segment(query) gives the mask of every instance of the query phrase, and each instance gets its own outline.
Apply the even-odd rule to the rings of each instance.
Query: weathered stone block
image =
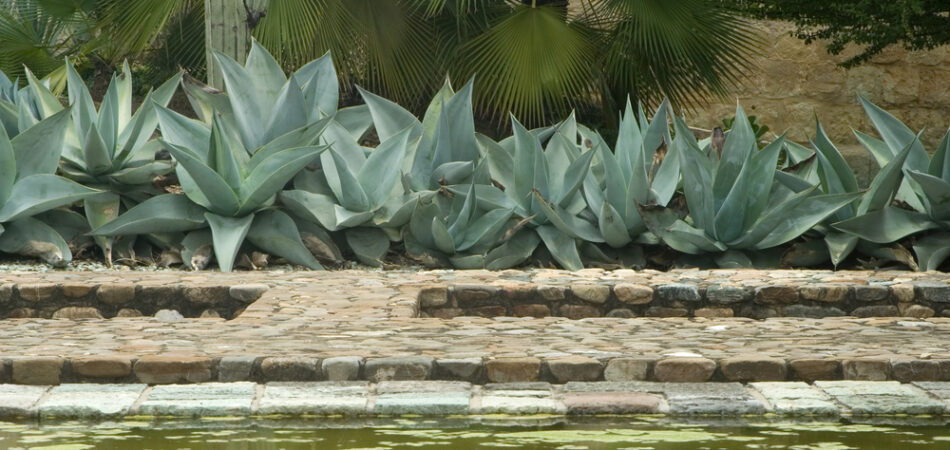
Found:
[[[262,360],[260,368],[263,379],[267,381],[314,381],[320,378],[321,371],[320,361],[318,358],[295,356],[290,356],[286,357],[267,357]]]
[[[950,360],[900,359],[891,362],[891,372],[895,380],[906,383],[916,381],[945,381],[950,380]]]
[[[850,287],[846,285],[824,284],[811,285],[803,286],[799,291],[802,299],[805,300],[829,303],[837,303],[847,301],[850,293]]]
[[[560,301],[565,299],[567,290],[564,286],[557,286],[543,285],[537,287],[536,290],[540,297],[547,301]]]
[[[589,305],[576,305],[566,304],[560,306],[558,309],[559,315],[571,319],[578,319],[594,317],[600,317],[602,313],[599,308]]]
[[[946,303],[950,302],[950,285],[943,283],[920,282],[922,283],[914,283],[915,291],[917,298],[927,301],[937,303]]]
[[[132,301],[135,297],[135,292],[136,288],[134,284],[130,283],[111,283],[100,285],[96,291],[96,296],[99,302],[105,303],[111,305],[122,305]]]
[[[465,308],[495,304],[499,303],[499,298],[500,288],[494,286],[480,285],[456,285],[449,288],[449,297],[455,301],[458,307]]]
[[[716,362],[707,358],[697,357],[669,357],[656,362],[654,368],[654,377],[657,381],[668,382],[704,382],[709,380],[712,376],[717,366]]]
[[[857,285],[853,287],[855,299],[860,302],[867,303],[880,302],[886,300],[890,294],[890,290],[887,286],[875,285]]]
[[[856,317],[892,317],[900,315],[898,308],[893,305],[870,305],[856,308],[850,314]]]
[[[856,359],[850,359],[842,361],[842,368],[844,380],[877,381],[883,381],[889,379],[890,369],[890,363],[888,359],[882,358],[860,358]]]
[[[579,284],[572,286],[571,291],[574,296],[586,302],[597,304],[603,304],[609,299],[610,293],[610,287],[605,285],[591,284]]]
[[[549,305],[539,304],[517,304],[512,306],[512,315],[518,317],[534,317],[536,318],[547,317],[551,315],[551,311]]]
[[[712,285],[706,288],[706,297],[709,302],[713,304],[727,305],[747,301],[751,299],[753,295],[751,291],[739,286],[725,285]]]
[[[693,316],[697,317],[714,318],[720,318],[733,317],[734,313],[733,309],[729,308],[719,307],[708,307],[706,308],[701,308],[697,309],[693,312]]]
[[[70,359],[70,363],[73,373],[82,377],[104,379],[123,378],[132,374],[132,358],[124,356],[88,356]]]
[[[59,293],[59,285],[52,283],[29,283],[27,284],[21,284],[17,285],[17,289],[20,299],[29,302],[48,302],[53,300]]]
[[[835,307],[815,306],[802,305],[798,304],[794,305],[786,306],[783,311],[785,317],[823,318],[828,317],[837,317],[846,315],[846,313],[840,309]]]
[[[604,379],[611,382],[634,381],[648,380],[650,368],[654,364],[654,359],[644,358],[613,358],[607,362],[604,372]]]
[[[675,302],[688,302],[693,303],[700,302],[702,299],[697,286],[692,284],[665,284],[653,286],[653,296],[654,300],[668,304]]]
[[[684,308],[667,307],[657,306],[651,306],[645,311],[645,315],[649,317],[687,317],[689,314],[688,310]]]
[[[660,395],[638,392],[572,392],[564,395],[562,401],[566,407],[568,414],[575,415],[622,414],[656,414],[666,409],[664,400]]]
[[[230,297],[243,303],[250,303],[259,299],[269,288],[269,286],[265,284],[244,284],[231,286],[228,289]]]
[[[436,307],[445,305],[448,301],[448,288],[444,286],[429,286],[431,287],[426,287],[421,290],[418,295],[419,307],[426,308]]]
[[[433,367],[434,359],[430,357],[414,356],[408,357],[393,357],[370,359],[365,362],[364,371],[366,379],[373,382],[388,381],[411,380],[424,380],[429,378]]]
[[[597,360],[592,358],[580,356],[567,356],[569,357],[552,358],[546,360],[547,366],[552,375],[558,383],[565,383],[569,381],[595,381],[600,379],[603,369],[603,365]]]
[[[541,361],[539,358],[531,357],[504,357],[486,361],[485,366],[487,376],[490,382],[501,383],[537,381],[540,373]]]
[[[799,301],[799,291],[797,287],[791,286],[775,285],[777,286],[760,286],[755,289],[755,294],[754,301],[759,304],[768,305],[784,305],[793,304]]]
[[[322,371],[327,380],[332,381],[345,381],[358,380],[361,368],[364,361],[364,357],[354,356],[344,356],[342,357],[333,357],[323,360],[322,365]]]
[[[789,362],[792,372],[797,378],[807,382],[812,382],[818,380],[836,380],[841,378],[841,361],[834,359],[806,358],[802,358],[793,360]]]
[[[190,286],[182,288],[182,294],[187,301],[202,305],[213,305],[226,302],[231,298],[229,291],[230,288],[226,286]]]
[[[209,381],[211,377],[212,359],[207,357],[167,356],[159,355],[141,357],[133,364],[133,372],[140,381],[147,384],[196,383]]]
[[[653,299],[653,289],[645,285],[626,283],[619,283],[614,286],[613,291],[619,301],[626,304],[637,305],[650,303]]]
[[[724,377],[730,381],[748,382],[753,381],[785,381],[787,373],[786,363],[784,359],[778,358],[751,356],[740,356],[723,359],[720,363],[720,368]]]
[[[41,385],[56,385],[60,383],[60,378],[64,362],[63,358],[48,356],[38,356],[34,357],[21,357],[13,359],[12,366],[12,378],[13,382],[18,384]]]
[[[472,382],[478,382],[483,375],[483,364],[481,358],[462,358],[458,359],[447,358],[436,360],[435,364],[438,378],[443,379],[458,380]]]
[[[253,356],[228,356],[220,359],[217,365],[218,381],[224,382],[247,381],[251,380],[257,357]]]

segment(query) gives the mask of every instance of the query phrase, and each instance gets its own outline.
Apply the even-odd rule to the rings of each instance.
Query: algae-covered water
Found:
[[[345,421],[332,419],[288,420],[224,420],[179,422],[125,421],[90,424],[70,422],[43,425],[0,422],[0,449],[372,449],[444,448],[467,449],[515,448],[572,450],[579,449],[881,449],[950,448],[950,430],[945,423],[935,421],[893,424],[849,424],[833,422],[748,422],[701,420],[688,422],[642,418],[619,418],[576,420],[538,418],[534,419],[437,420],[415,419]]]

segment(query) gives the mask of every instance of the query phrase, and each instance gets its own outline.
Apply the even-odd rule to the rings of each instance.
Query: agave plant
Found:
[[[183,84],[186,93],[199,119],[209,127],[216,116],[228,123],[230,129],[237,130],[245,148],[252,151],[280,136],[316,122],[325,117],[336,115],[339,99],[339,86],[332,60],[329,54],[310,62],[288,76],[269,52],[253,40],[252,47],[243,66],[227,56],[216,52],[215,59],[222,72],[225,85],[225,92],[217,91],[191,78],[186,78]],[[364,106],[341,110],[336,119],[357,139],[369,125],[369,118]],[[305,141],[299,145],[309,145]]]
[[[318,146],[287,147],[282,144],[293,139],[281,137],[257,149],[253,156],[249,156],[236,132],[228,130],[224,120],[214,119],[206,139],[202,140],[204,128],[199,125],[191,129],[192,135],[181,134],[179,128],[164,125],[179,120],[169,111],[159,108],[159,119],[166,137],[161,142],[178,162],[178,172],[185,195],[165,194],[147,200],[116,219],[93,231],[93,235],[119,235],[192,231],[184,240],[199,243],[191,245],[193,249],[209,243],[221,271],[230,271],[245,239],[258,248],[312,269],[322,268],[304,245],[294,222],[288,215],[273,207],[276,195],[293,176],[321,154],[327,148]],[[320,123],[324,127],[329,120]],[[210,232],[201,229],[210,227]]]
[[[908,205],[910,209],[890,204],[881,208],[835,224],[838,229],[875,243],[890,243],[927,230],[940,230],[916,241],[913,246],[920,268],[934,271],[950,254],[950,159],[948,155],[950,144],[950,131],[944,137],[931,159],[921,143],[919,137],[895,117],[861,97],[862,105],[881,136],[880,140],[862,133],[855,132],[863,146],[871,153],[882,167],[887,167],[893,162],[903,168],[906,175],[896,195],[896,199]]]
[[[521,253],[516,252],[514,246],[504,242],[518,231],[518,221],[512,219],[513,208],[483,206],[479,200],[474,181],[463,195],[444,190],[420,195],[408,225],[404,230],[404,241],[408,255],[424,262],[435,262],[446,265],[442,260],[447,258],[451,266],[462,269],[488,268],[493,270],[509,268],[522,262],[530,256],[537,244],[537,237],[532,247],[520,245]]]
[[[85,199],[100,192],[54,174],[68,123],[70,111],[64,110],[32,126],[12,139],[9,138],[4,128],[0,126],[0,251],[39,258],[52,265],[59,266],[67,263],[73,258],[68,244],[54,228],[32,217],[38,214]]]
[[[446,185],[468,184],[474,179],[480,184],[489,184],[488,165],[478,164],[482,157],[478,136],[475,131],[472,101],[473,79],[457,92],[452,89],[450,81],[446,80],[442,87],[431,101],[421,122],[410,112],[390,101],[363,90],[359,90],[367,105],[378,135],[384,140],[407,127],[411,127],[410,142],[420,139],[412,150],[411,158],[407,158],[403,183],[410,191],[417,192],[437,190]]]
[[[104,191],[98,195],[84,199],[84,211],[90,227],[96,228],[118,217],[123,200],[129,205],[142,201],[155,190],[150,186],[153,178],[173,171],[173,164],[169,161],[154,160],[157,142],[150,140],[158,124],[155,105],[167,105],[176,89],[181,75],[173,77],[156,90],[148,93],[139,110],[132,112],[132,80],[128,64],[123,64],[122,72],[113,77],[98,111],[86,86],[72,65],[67,60],[68,98],[71,105],[72,122],[67,132],[60,170],[67,178]],[[51,102],[55,97],[43,84],[30,76],[30,89],[41,102],[43,116],[62,108],[58,102]],[[107,265],[111,265],[113,241],[112,237],[98,236],[94,239],[102,251]]]
[[[494,185],[476,186],[476,194],[489,205],[512,209],[515,215],[525,220],[541,240],[533,239],[534,243],[543,242],[553,258],[563,267],[576,271],[584,266],[579,251],[579,241],[602,243],[604,239],[592,222],[578,215],[588,207],[580,191],[589,171],[595,151],[591,150],[584,152],[576,144],[578,132],[573,116],[551,129],[529,131],[512,116],[513,136],[497,144],[483,139]],[[542,148],[542,140],[547,140],[546,147]]]
[[[679,218],[671,209],[659,207],[642,207],[641,213],[648,228],[674,250],[689,254],[713,254],[718,265],[726,267],[746,267],[754,265],[747,251],[770,249],[796,238],[858,197],[860,193],[816,194],[816,185],[797,193],[786,195],[772,187],[777,161],[785,142],[784,136],[758,151],[753,130],[742,108],[738,106],[734,126],[726,137],[720,159],[715,151],[708,154],[701,150],[682,119],[675,119],[676,137],[672,143],[679,154],[684,181],[684,192],[690,215],[688,219]]]
[[[813,183],[809,180],[813,177],[818,180],[822,193],[862,193],[861,198],[841,208],[824,223],[816,225],[812,231],[818,234],[820,238],[795,243],[783,257],[783,265],[797,266],[819,264],[829,260],[836,267],[856,250],[860,253],[884,261],[898,261],[916,270],[917,265],[909,251],[898,243],[874,243],[860,239],[858,236],[838,230],[832,224],[879,211],[891,203],[903,179],[902,167],[912,147],[908,145],[877,174],[866,191],[860,190],[852,169],[826,134],[821,124],[817,122],[815,139],[810,142],[815,151],[814,157],[790,170],[778,173],[780,182],[793,191],[798,192],[811,188]]]
[[[320,155],[321,168],[303,171],[294,178],[294,189],[282,192],[279,200],[298,216],[318,224],[330,231],[344,230],[346,242],[362,263],[378,266],[388,249],[392,234],[398,239],[398,228],[408,220],[414,203],[404,195],[403,187],[399,185],[400,167],[409,147],[411,128],[407,128],[384,140],[366,156],[366,152],[337,121],[329,119],[329,125],[322,139],[330,146],[330,150]]]
[[[604,144],[598,145],[597,154],[599,162],[584,181],[584,194],[590,209],[596,217],[599,231],[608,246],[623,253],[627,256],[619,259],[633,265],[641,266],[645,264],[641,248],[630,243],[658,243],[657,239],[648,231],[641,218],[637,205],[653,205],[666,206],[672,198],[679,181],[679,157],[668,146],[672,141],[669,131],[668,118],[669,103],[664,101],[655,113],[652,122],[648,121],[641,105],[638,114],[634,113],[632,104],[628,101],[621,121],[616,147],[613,152]]]

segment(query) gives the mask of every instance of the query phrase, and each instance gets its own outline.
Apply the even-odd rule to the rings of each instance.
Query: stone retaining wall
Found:
[[[537,318],[555,316],[577,319],[597,317],[629,318],[634,317],[746,317],[756,319],[775,317],[799,317],[816,318],[846,316],[865,317],[882,317],[903,316],[921,318],[950,315],[950,287],[943,283],[885,284],[856,285],[843,283],[779,284],[752,286],[737,284],[704,284],[682,283],[645,285],[629,283],[598,284],[544,285],[525,283],[521,284],[431,286],[421,290],[418,298],[422,316],[446,319],[463,316],[497,317],[508,316]]]
[[[82,283],[7,283],[0,285],[0,319],[17,318],[92,319],[122,317],[153,316],[162,311],[187,317],[198,318],[218,317],[231,319],[241,313],[247,305],[258,299],[267,289],[267,285],[234,285],[170,284],[154,285],[131,283],[110,283],[104,284]]]

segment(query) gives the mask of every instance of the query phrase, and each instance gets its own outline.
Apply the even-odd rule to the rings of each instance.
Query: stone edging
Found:
[[[542,383],[514,383],[479,386],[461,382],[383,382],[376,384],[362,382],[269,383],[264,385],[247,382],[149,386],[142,384],[66,384],[58,386],[0,385],[0,419],[20,418],[59,419],[102,419],[128,416],[195,417],[297,415],[368,417],[410,415],[436,416],[505,414],[510,415],[578,415],[635,414],[742,416],[756,415],[846,417],[915,415],[942,416],[950,412],[950,382],[903,384],[892,382],[824,381],[810,385],[799,382],[741,384],[737,383],[570,383],[559,386]]]

